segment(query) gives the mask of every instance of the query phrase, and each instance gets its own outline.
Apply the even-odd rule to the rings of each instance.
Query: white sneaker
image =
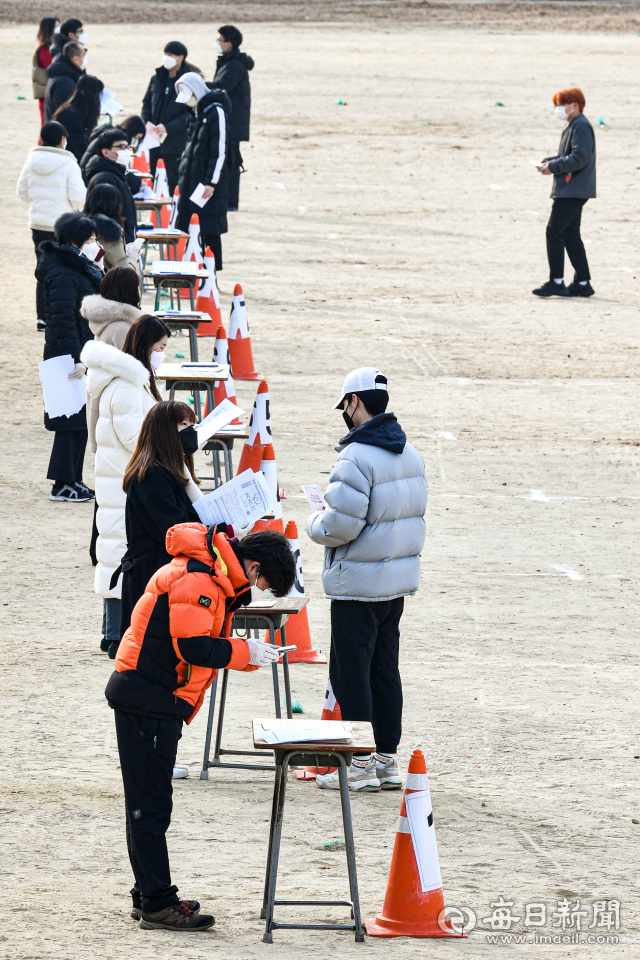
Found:
[[[173,769],[172,779],[180,779],[188,777],[189,772],[187,767],[179,765],[175,765]]]
[[[373,757],[365,767],[359,767],[352,764],[347,768],[347,775],[350,792],[378,792],[381,788],[380,782],[376,775],[376,763]],[[332,773],[317,776],[316,784],[319,788],[336,790],[340,789],[337,769]]]
[[[398,772],[397,760],[392,759],[386,763],[380,763],[380,761],[376,761],[376,774],[380,782],[381,790],[402,789],[402,780]]]

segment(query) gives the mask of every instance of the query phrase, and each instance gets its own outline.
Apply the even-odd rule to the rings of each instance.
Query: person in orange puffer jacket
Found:
[[[225,525],[207,527],[199,523],[185,523],[169,528],[166,538],[167,551],[175,558],[155,573],[133,611],[130,624],[121,641],[105,694],[114,712],[125,797],[127,847],[134,876],[132,916],[146,929],[205,930],[215,923],[213,917],[200,914],[198,901],[181,901],[171,880],[166,840],[172,809],[172,775],[183,721],[192,722],[218,669],[252,670],[278,660],[279,652],[272,644],[230,636],[233,611],[251,601],[251,586],[270,590],[277,596],[285,596],[295,580],[296,566],[287,539],[271,529],[250,534],[241,541],[229,536]]]

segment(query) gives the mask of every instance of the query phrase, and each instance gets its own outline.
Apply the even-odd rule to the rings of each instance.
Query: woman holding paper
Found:
[[[120,637],[121,586],[117,582],[111,587],[111,580],[126,550],[125,510],[126,496],[121,485],[125,471],[137,444],[141,426],[148,411],[161,399],[155,380],[154,371],[161,365],[170,332],[164,323],[153,316],[144,314],[131,325],[122,350],[98,340],[88,341],[80,357],[87,369],[87,393],[91,401],[88,427],[90,447],[96,451],[95,467],[97,510],[96,521],[98,533],[96,548],[97,563],[94,581],[94,591],[103,597],[103,638],[100,648],[108,649],[111,658],[115,657]]]
[[[44,360],[65,356],[76,367],[69,375],[69,379],[78,379],[84,376],[85,366],[79,361],[82,348],[93,336],[80,310],[84,298],[99,291],[103,272],[92,262],[100,248],[95,240],[94,223],[81,213],[67,213],[59,217],[54,226],[56,241],[44,241],[40,246],[40,259],[36,269],[36,278],[43,286],[45,333]],[[44,417],[46,430],[55,431],[55,436],[47,476],[53,483],[50,499],[56,501],[79,502],[93,499],[95,493],[82,482],[83,461],[87,440],[86,408],[83,404],[80,411],[69,416],[63,415],[50,417],[46,411]]]
[[[89,75],[82,75],[79,80],[71,97],[56,110],[51,119],[63,124],[68,135],[67,149],[74,154],[79,163],[89,145],[89,134],[95,126],[100,115],[100,99],[104,86],[103,82],[97,78]]]

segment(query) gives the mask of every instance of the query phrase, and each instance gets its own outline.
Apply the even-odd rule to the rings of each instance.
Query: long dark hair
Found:
[[[155,374],[150,363],[150,353],[152,346],[165,336],[170,336],[171,332],[165,323],[151,314],[142,314],[130,327],[127,333],[123,348],[123,352],[135,357],[150,372],[150,389],[155,399],[161,402],[161,396],[157,389]]]
[[[119,190],[111,184],[105,183],[96,183],[88,190],[85,201],[84,212],[90,216],[101,214],[114,220],[122,227],[125,221],[122,209],[122,196]]]
[[[60,115],[68,108],[72,106],[77,107],[81,114],[84,127],[86,132],[94,128],[100,115],[100,96],[104,88],[103,82],[97,78],[89,75],[83,75],[79,79],[72,96],[55,111],[52,119],[59,119]]]
[[[59,22],[57,17],[43,17],[40,22],[37,37],[38,42],[40,46],[50,47],[53,41],[55,24]]]
[[[179,437],[178,424],[186,418],[195,424],[195,415],[193,409],[183,401],[169,400],[158,403],[147,414],[142,424],[135,452],[126,469],[123,480],[123,489],[126,493],[132,480],[144,483],[149,469],[154,465],[159,465],[165,468],[179,484],[186,487],[189,479],[185,471],[185,465],[196,483],[193,457],[185,455]]]
[[[100,289],[101,296],[105,299],[130,305],[139,308],[140,304],[140,285],[137,272],[128,266],[124,267],[113,267],[105,273]]]

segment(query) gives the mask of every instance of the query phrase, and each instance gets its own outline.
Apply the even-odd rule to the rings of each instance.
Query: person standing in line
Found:
[[[88,38],[84,30],[82,21],[75,18],[70,18],[62,23],[59,29],[55,34],[51,49],[51,54],[54,59],[62,54],[66,44],[72,41],[86,45]]]
[[[176,83],[184,74],[193,72],[202,76],[201,72],[197,66],[187,62],[188,51],[185,45],[177,41],[166,43],[162,64],[151,79],[143,100],[141,117],[144,122],[153,124],[155,135],[163,138],[159,147],[149,151],[150,175],[155,176],[158,158],[162,158],[165,165],[169,190],[172,197],[178,182],[178,174],[180,159],[187,142],[187,125],[189,110],[184,103],[176,102]]]
[[[128,167],[131,157],[128,138],[121,128],[109,128],[96,139],[97,153],[87,163],[85,169],[85,181],[89,190],[93,190],[96,185],[106,183],[116,188],[121,195],[124,226],[125,243],[129,244],[136,240],[137,232],[137,219],[135,202],[127,177]]]
[[[184,103],[189,107],[188,140],[180,162],[179,171],[180,194],[176,227],[188,233],[192,215],[198,215],[203,256],[208,245],[214,254],[216,271],[222,270],[222,254],[221,235],[227,232],[228,164],[228,121],[230,109],[230,99],[223,89],[210,89],[199,74],[189,73],[182,76],[176,85],[178,102]],[[190,197],[200,184],[204,186],[203,199],[207,201],[202,207],[192,202]]]
[[[127,266],[139,276],[139,253],[144,241],[140,237],[128,245],[124,245],[124,218],[122,212],[122,200],[120,192],[109,183],[97,183],[87,194],[84,212],[94,220],[97,239],[104,251],[102,266],[106,272],[113,268]]]
[[[95,125],[100,115],[101,103],[101,95],[104,88],[103,82],[95,77],[84,74],[79,80],[70,98],[54,112],[52,119],[63,124],[67,132],[67,149],[73,153],[79,164],[89,144],[88,135]]]
[[[243,41],[243,36],[235,26],[226,25],[219,28],[219,33],[216,44],[216,50],[219,55],[216,65],[216,71],[213,81],[214,86],[226,90],[231,102],[231,114],[229,118],[229,162],[228,211],[238,211],[240,175],[243,161],[240,151],[240,142],[250,141],[251,89],[249,73],[254,67],[254,60],[239,49]]]
[[[546,283],[532,291],[534,295],[547,298],[552,296],[589,297],[594,294],[584,244],[581,237],[581,222],[582,212],[587,200],[596,197],[596,147],[593,127],[583,113],[586,101],[582,89],[575,87],[558,91],[553,97],[557,117],[567,124],[561,136],[558,156],[544,159],[538,168],[543,175],[554,177],[552,192],[553,205],[546,231],[546,238],[550,277]],[[565,249],[575,272],[573,282],[567,287],[564,283],[564,259]]]
[[[84,376],[86,366],[79,360],[82,349],[92,335],[87,323],[79,311],[85,296],[99,292],[103,272],[92,262],[100,248],[96,242],[94,223],[81,213],[67,213],[58,218],[54,227],[56,242],[46,241],[40,245],[40,259],[36,268],[36,277],[43,285],[46,330],[43,360],[70,354],[75,363],[75,370],[68,375],[71,380]],[[47,478],[54,481],[50,499],[54,501],[81,502],[93,499],[95,493],[82,482],[83,463],[87,439],[86,405],[75,415],[51,418],[44,412],[45,429],[55,432]]]
[[[44,125],[44,110],[46,90],[49,77],[46,71],[51,64],[53,59],[51,48],[56,30],[59,30],[59,20],[55,17],[45,17],[40,22],[37,38],[38,44],[33,54],[32,71],[33,98],[38,100],[40,112],[40,123]]]
[[[51,121],[43,125],[40,134],[40,144],[29,152],[17,183],[17,193],[20,199],[29,204],[29,223],[37,259],[39,260],[39,245],[44,241],[55,240],[54,224],[62,214],[81,210],[86,196],[86,189],[77,162],[72,154],[66,150],[67,136],[65,128],[59,123]],[[37,323],[38,330],[45,330],[45,309],[42,283],[38,282],[36,291]]]
[[[85,73],[86,61],[86,51],[83,45],[74,41],[65,45],[63,53],[54,59],[46,71],[48,79],[45,95],[44,117],[46,122],[51,120],[56,110],[70,99],[80,78]]]
[[[424,546],[427,491],[423,457],[409,444],[393,413],[385,413],[388,402],[388,380],[378,369],[365,367],[354,370],[345,379],[340,399],[333,409],[341,409],[349,431],[338,443],[339,454],[325,496],[326,510],[312,514],[306,525],[310,539],[326,546],[322,579],[325,595],[331,599],[331,629],[330,682],[345,721],[372,721],[377,753],[353,759],[348,771],[349,790],[366,792],[402,788],[395,755],[401,735],[402,691],[399,669],[399,626],[406,596],[414,595],[420,584],[420,552]],[[339,789],[338,771],[317,777],[316,784],[321,789]]]
[[[122,350],[94,339],[85,345],[80,358],[87,368],[87,394],[91,401],[88,420],[89,446],[96,453],[95,466],[98,538],[96,548],[97,564],[94,581],[94,591],[103,598],[103,637],[100,649],[108,650],[113,660],[120,641],[121,585],[110,586],[111,579],[126,550],[125,509],[126,497],[122,485],[127,466],[136,448],[141,426],[148,411],[162,399],[155,381],[155,371],[161,364],[170,332],[164,323],[152,315],[143,314],[130,327]]]

